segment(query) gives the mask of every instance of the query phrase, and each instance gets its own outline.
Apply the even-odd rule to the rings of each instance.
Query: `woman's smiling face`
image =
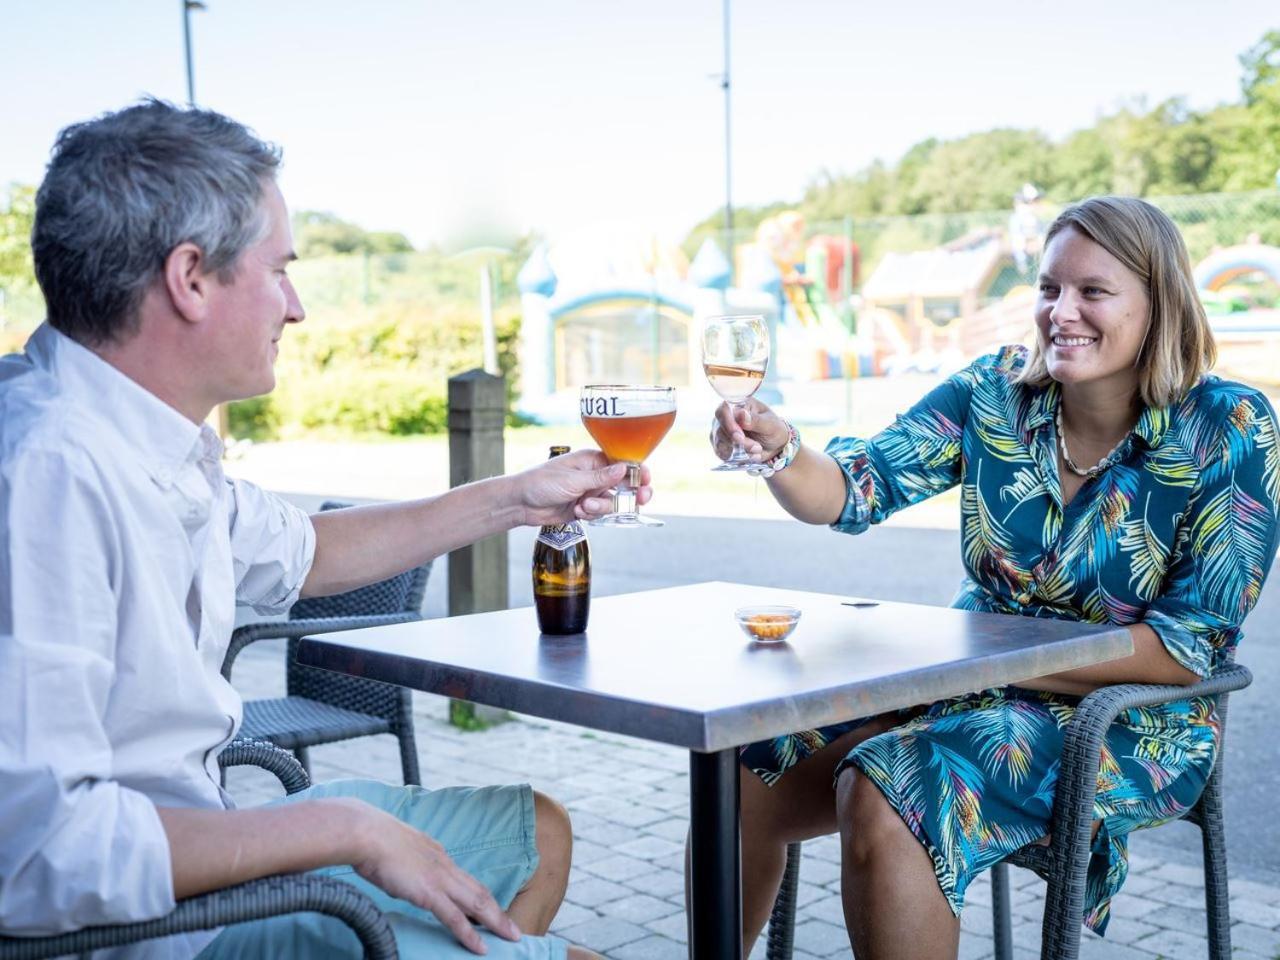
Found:
[[[1051,377],[1062,384],[1111,383],[1138,388],[1136,361],[1150,324],[1150,302],[1145,283],[1107,250],[1070,225],[1057,233],[1046,247],[1041,263],[1035,317],[1040,349]]]

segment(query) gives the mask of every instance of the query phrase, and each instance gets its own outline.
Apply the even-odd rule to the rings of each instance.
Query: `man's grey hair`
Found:
[[[49,324],[86,346],[123,341],[136,331],[142,297],[162,272],[168,255],[177,245],[190,241],[203,251],[203,269],[229,282],[242,252],[260,239],[268,223],[260,207],[265,184],[274,178],[280,163],[280,149],[259,139],[243,125],[213,111],[181,108],[152,98],[140,104],[62,129],[58,135],[44,179],[37,193],[32,243],[36,276],[45,298]]]

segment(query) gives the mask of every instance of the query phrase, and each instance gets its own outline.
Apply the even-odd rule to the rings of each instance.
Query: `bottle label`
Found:
[[[586,533],[581,523],[573,522],[568,524],[548,525],[541,528],[537,537],[537,541],[559,551],[563,551],[574,545],[586,540]]]

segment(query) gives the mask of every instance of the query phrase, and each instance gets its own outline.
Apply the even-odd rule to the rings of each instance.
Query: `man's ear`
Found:
[[[185,320],[195,323],[205,319],[209,306],[209,299],[216,276],[205,272],[203,252],[195,243],[185,242],[173,248],[165,258],[163,276],[165,288],[174,310]]]

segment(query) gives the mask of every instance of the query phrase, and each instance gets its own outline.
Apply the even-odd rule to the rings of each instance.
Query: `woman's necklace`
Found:
[[[1091,467],[1081,468],[1073,461],[1068,451],[1063,425],[1061,403],[1056,413],[1056,426],[1063,460],[1067,467],[1076,475],[1088,479],[1095,478],[1112,466],[1117,460],[1117,455],[1127,438],[1123,438],[1110,452]]]

